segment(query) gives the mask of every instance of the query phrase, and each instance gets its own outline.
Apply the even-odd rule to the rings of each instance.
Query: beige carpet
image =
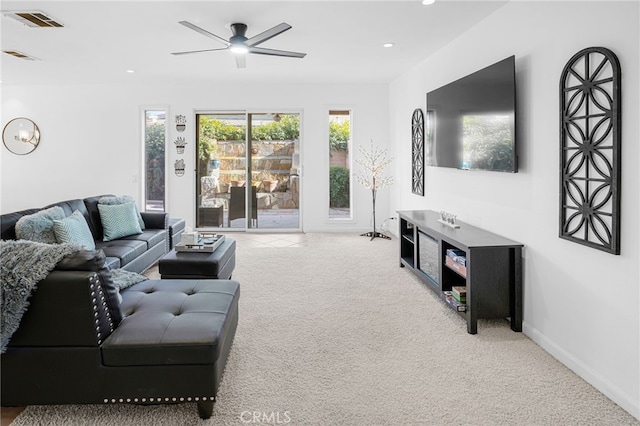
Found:
[[[512,332],[507,321],[480,321],[477,335],[467,335],[465,323],[407,271],[398,266],[398,240],[373,240],[351,234],[308,234],[307,247],[285,248],[260,248],[238,245],[235,277],[241,284],[240,323],[212,418],[205,422],[198,418],[194,404],[147,406],[118,405],[29,407],[16,419],[14,425],[233,425],[256,424],[327,425],[611,425],[640,424],[637,420],[566,368],[521,333]]]

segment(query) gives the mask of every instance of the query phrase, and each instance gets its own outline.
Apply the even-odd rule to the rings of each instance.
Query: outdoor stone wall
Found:
[[[340,166],[349,168],[348,167],[348,160],[349,160],[348,156],[347,151],[343,150],[338,150],[340,151],[331,151],[330,162],[330,166]]]
[[[252,161],[253,177],[249,183],[245,177],[246,145],[245,141],[218,141],[217,157],[220,161],[219,179],[205,177],[201,179],[201,205],[228,205],[229,189],[232,181],[243,181],[239,185],[247,186],[254,185],[257,189],[257,199],[258,209],[299,209],[299,176],[291,174],[298,140],[288,140],[286,141],[259,141],[253,142],[251,157]],[[278,184],[272,192],[261,182],[268,179],[278,180]]]
[[[254,181],[262,178],[269,174],[281,181],[286,181],[291,171],[292,165],[292,160],[296,150],[297,140],[289,140],[287,141],[254,141],[252,147],[252,168],[254,171]],[[221,182],[226,183],[236,175],[244,175],[246,156],[246,145],[245,141],[218,141],[218,157],[221,161],[220,178]]]

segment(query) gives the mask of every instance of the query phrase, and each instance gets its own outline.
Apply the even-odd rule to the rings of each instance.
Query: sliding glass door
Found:
[[[196,227],[202,229],[256,230],[260,229],[279,230],[300,230],[299,189],[300,115],[296,113],[243,113],[200,113],[196,115],[197,128]]]
[[[258,229],[300,229],[299,211],[299,198],[300,178],[299,174],[300,124],[300,115],[279,113],[257,114],[248,114],[250,149],[248,153],[250,160],[251,187],[255,188],[255,197],[252,202],[257,204],[258,219],[256,225]]]

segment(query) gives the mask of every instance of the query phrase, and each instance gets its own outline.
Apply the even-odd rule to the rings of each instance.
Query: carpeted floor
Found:
[[[477,335],[467,335],[465,323],[398,263],[398,240],[373,240],[351,234],[307,234],[307,247],[263,248],[238,244],[235,278],[241,283],[240,322],[212,419],[200,421],[194,404],[146,406],[132,405],[29,407],[12,423],[17,426],[36,425],[232,425],[255,424],[328,425],[631,425],[639,422],[520,333],[512,333],[506,320],[480,321]]]

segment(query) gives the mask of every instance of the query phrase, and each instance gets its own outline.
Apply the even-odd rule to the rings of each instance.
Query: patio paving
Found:
[[[258,209],[258,225],[256,229],[286,229],[297,230],[300,228],[299,215],[299,209]],[[231,221],[231,226],[227,228],[227,213],[225,210],[224,215],[224,226],[220,229],[243,229],[246,222],[246,218],[239,218]]]

